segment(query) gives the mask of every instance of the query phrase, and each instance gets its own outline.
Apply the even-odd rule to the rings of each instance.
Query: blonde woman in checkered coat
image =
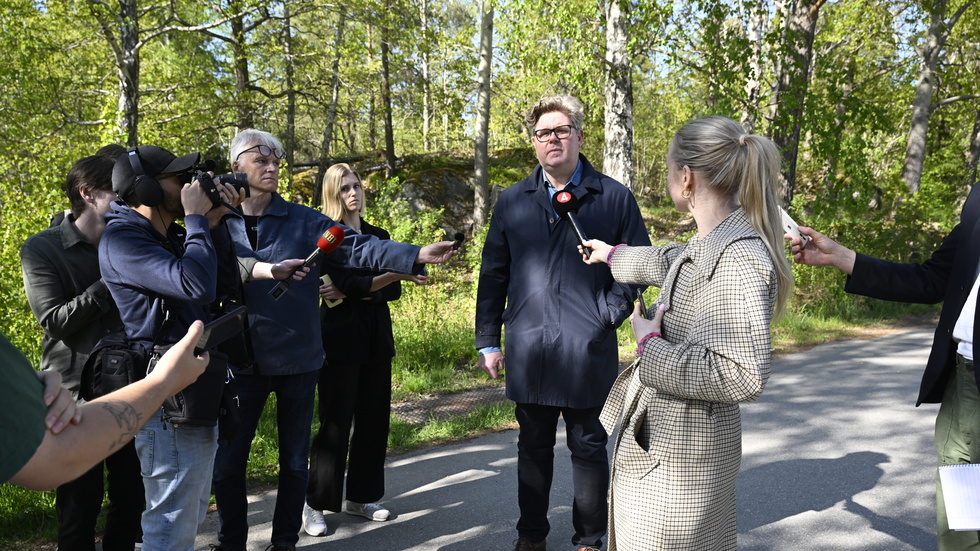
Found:
[[[741,428],[738,402],[755,400],[763,390],[770,370],[770,322],[775,312],[781,312],[792,288],[792,272],[784,251],[775,187],[780,167],[780,154],[770,139],[746,133],[736,122],[720,117],[708,117],[687,124],[674,136],[667,155],[668,190],[678,210],[693,214],[698,232],[687,244],[656,247],[614,247],[597,240],[585,243],[594,249],[587,262],[607,262],[615,279],[621,283],[650,285],[662,288],[650,320],[634,312],[631,323],[638,342],[638,360],[618,378],[604,406],[602,421],[608,432],[620,421],[612,468],[608,549],[628,551],[736,549],[736,480],[741,456]]]

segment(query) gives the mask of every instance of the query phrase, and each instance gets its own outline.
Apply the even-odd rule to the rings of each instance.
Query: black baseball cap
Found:
[[[112,180],[113,189],[119,197],[124,198],[130,191],[138,176],[143,176],[154,178],[162,174],[176,174],[190,170],[199,162],[200,153],[196,152],[178,157],[169,151],[156,146],[145,145],[127,149],[126,153],[118,155],[113,169]]]

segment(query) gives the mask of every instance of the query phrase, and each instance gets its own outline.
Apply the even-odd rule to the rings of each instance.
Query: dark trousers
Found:
[[[139,460],[132,440],[116,452],[75,480],[59,486],[56,491],[56,510],[58,517],[58,547],[60,551],[95,551],[95,523],[101,509],[104,495],[108,493],[109,503],[106,509],[106,521],[102,546],[103,551],[132,551],[140,534],[140,521],[144,506],[144,493]]]
[[[246,469],[252,443],[260,417],[270,394],[276,394],[276,422],[278,430],[279,460],[278,492],[273,516],[271,543],[277,546],[294,546],[298,541],[305,490],[308,483],[308,466],[309,442],[318,370],[305,373],[279,376],[241,375],[237,377],[241,429],[233,440],[219,442],[214,465],[213,490],[220,521],[218,541],[223,548],[237,550],[246,548],[248,527]]]
[[[363,504],[378,501],[385,492],[384,467],[390,419],[391,381],[391,360],[387,359],[363,364],[332,362],[322,368],[318,386],[320,428],[312,442],[307,502],[313,509],[340,512],[344,493],[344,477],[346,472],[346,498]]]
[[[608,437],[598,418],[601,408],[580,409],[516,403],[516,416],[520,426],[518,441],[518,501],[521,513],[517,525],[518,535],[534,542],[543,541],[551,529],[547,517],[554,466],[554,451],[558,418],[560,414],[565,420],[567,445],[571,453],[574,498],[572,506],[574,535],[571,542],[576,546],[600,546],[607,529],[607,496],[610,472],[606,446]]]
[[[935,444],[939,457],[939,465],[950,465],[980,463],[980,401],[974,373],[975,363],[957,354],[957,362],[954,374],[948,380],[935,426]],[[936,476],[938,549],[942,551],[973,551],[980,550],[980,531],[953,531],[949,527],[941,483],[938,472]]]

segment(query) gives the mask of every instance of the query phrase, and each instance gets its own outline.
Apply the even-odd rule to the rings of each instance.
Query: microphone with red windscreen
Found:
[[[582,245],[586,255],[591,254],[591,249],[583,245],[587,240],[577,218],[577,212],[579,208],[579,201],[577,197],[568,191],[557,191],[552,199],[552,205],[556,213],[563,219],[569,221],[581,245]]]
[[[331,227],[321,235],[317,243],[317,248],[305,259],[304,263],[291,273],[285,280],[279,281],[275,287],[268,294],[277,300],[289,289],[293,279],[292,277],[295,272],[304,267],[311,267],[318,259],[323,254],[330,253],[340,245],[344,238],[344,231],[338,224]]]

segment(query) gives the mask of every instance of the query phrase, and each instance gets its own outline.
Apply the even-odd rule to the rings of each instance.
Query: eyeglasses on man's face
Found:
[[[549,141],[553,133],[558,140],[564,140],[570,136],[575,127],[571,125],[561,125],[553,128],[542,128],[534,129],[532,133],[536,140],[543,143]]]
[[[261,156],[270,157],[274,157],[277,159],[283,159],[286,153],[280,149],[267,146],[268,145],[260,144],[248,148],[240,152],[235,159],[236,161],[243,154],[247,152],[253,151],[257,152]]]

